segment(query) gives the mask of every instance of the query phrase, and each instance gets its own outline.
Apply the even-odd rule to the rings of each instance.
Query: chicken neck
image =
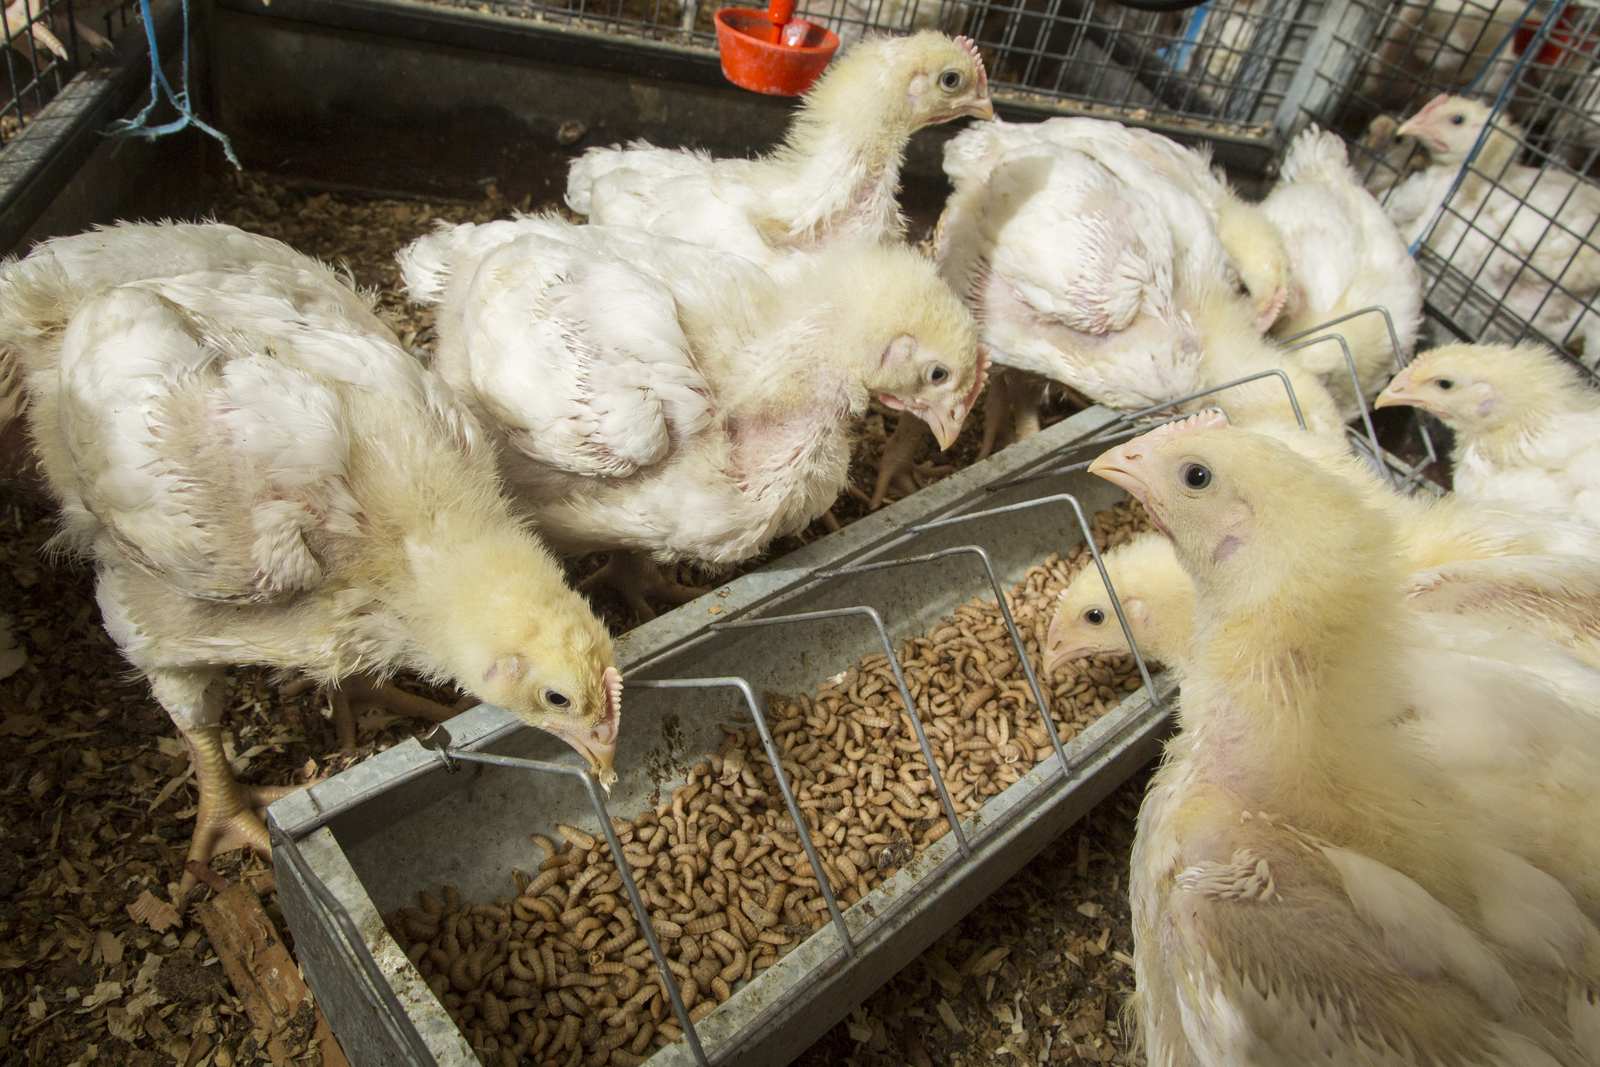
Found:
[[[863,231],[897,237],[905,228],[896,199],[901,163],[912,131],[907,103],[886,92],[873,95],[871,105],[861,109],[861,98],[835,100],[818,91],[795,119],[783,146],[760,163],[761,181],[770,206],[767,239],[777,246],[804,247]]]
[[[521,630],[536,623],[539,607],[555,615],[561,600],[582,601],[564,585],[560,564],[507,514],[492,523],[490,515],[441,512],[429,529],[407,531],[395,546],[383,576],[374,575],[382,610],[402,644],[394,665],[408,666],[434,681],[458,680],[469,688],[506,649],[520,647],[527,641]]]
[[[1403,609],[1387,524],[1371,512],[1349,521],[1331,506],[1314,532],[1302,528],[1292,537],[1258,526],[1254,538],[1276,542],[1277,553],[1250,553],[1227,576],[1196,570],[1196,633],[1185,682],[1186,725],[1195,729],[1193,774],[1235,794],[1246,807],[1284,815],[1304,830],[1335,841],[1393,837],[1392,828],[1424,817],[1425,799],[1414,788],[1427,777],[1388,736],[1391,723],[1406,713],[1406,689],[1394,650],[1401,646]]]

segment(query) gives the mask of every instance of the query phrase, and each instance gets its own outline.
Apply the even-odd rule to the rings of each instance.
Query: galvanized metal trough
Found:
[[[622,775],[605,804],[623,816],[653,805],[723,738],[719,723],[764,715],[763,692],[806,693],[862,656],[924,629],[959,604],[1018,582],[1028,566],[1086,541],[1087,518],[1122,498],[1119,490],[1082,472],[1082,463],[1128,432],[1128,422],[1095,407],[625,635],[617,645],[625,678],[624,727],[615,762]],[[465,1067],[478,1059],[384,926],[381,916],[414,902],[417,890],[449,883],[474,900],[510,893],[512,868],[534,869],[542,855],[528,838],[561,822],[597,831],[599,792],[562,743],[493,707],[479,707],[447,723],[449,753],[411,740],[272,806],[269,813],[280,897],[306,977],[356,1067],[402,1064]],[[1148,683],[964,822],[962,834],[946,834],[857,904],[743,986],[680,1041],[655,1053],[651,1064],[785,1064],[1157,752],[1171,702],[1152,700]],[[567,765],[565,774],[472,761],[506,757]],[[649,688],[650,680],[707,681],[683,688]],[[1166,697],[1167,675],[1153,682]]]

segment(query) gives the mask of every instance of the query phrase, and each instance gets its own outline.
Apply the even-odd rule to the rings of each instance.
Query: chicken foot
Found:
[[[357,747],[358,740],[354,710],[358,706],[377,707],[408,717],[436,723],[444,722],[477,704],[476,698],[466,696],[453,705],[446,705],[408,692],[391,683],[378,681],[369,675],[357,675],[336,686],[324,687],[330,703],[339,745],[342,751],[350,751]],[[279,687],[279,695],[285,699],[292,699],[319,685],[314,678],[305,676]]]
[[[913,475],[920,474],[933,480],[954,472],[954,467],[930,462],[916,463],[913,458],[930,431],[925,422],[907,413],[900,416],[895,429],[884,445],[879,464],[874,492],[868,502],[868,510],[875,510],[881,506],[891,488],[903,496],[912,494],[920,488]]]
[[[683,585],[666,577],[657,563],[635,550],[616,549],[610,553],[606,564],[593,574],[576,584],[577,591],[587,594],[601,586],[615,589],[644,622],[657,617],[650,598],[677,607],[707,593],[710,589]]]
[[[243,786],[235,779],[223,748],[220,725],[225,687],[224,672],[219,668],[191,670],[153,670],[148,672],[155,697],[167,711],[187,743],[199,795],[196,826],[186,858],[207,868],[214,856],[248,846],[263,856],[270,856],[270,842],[264,822],[265,807],[302,786],[270,787]],[[181,903],[199,880],[186,868],[180,881],[175,903]]]

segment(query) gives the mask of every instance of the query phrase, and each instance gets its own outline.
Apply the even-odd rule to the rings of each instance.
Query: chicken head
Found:
[[[992,120],[994,116],[984,64],[973,42],[965,37],[951,38],[932,30],[905,37],[864,40],[839,57],[805,98],[803,118],[838,123],[871,121],[880,128],[875,136],[892,136],[895,131],[911,132],[926,125],[947,122],[966,115]],[[876,105],[862,111],[863,100],[873,99]]]
[[[1181,655],[1189,634],[1193,605],[1192,584],[1177,562],[1171,543],[1160,535],[1151,532],[1103,554],[1102,559],[1141,654],[1171,665]],[[1058,598],[1048,635],[1044,664],[1047,674],[1066,662],[1093,656],[1130,654],[1130,646],[1098,568],[1091,565],[1082,568]]]
[[[989,364],[988,347],[979,344],[973,316],[927,260],[904,248],[858,245],[835,253],[811,277],[818,288],[811,295],[813,316],[822,316],[839,347],[834,357],[886,406],[912,413],[932,427],[941,448],[952,446],[984,383]]]
[[[1303,485],[1321,485],[1324,497],[1360,510],[1357,490],[1269,437],[1231,428],[1221,413],[1203,412],[1180,421],[1167,423],[1096,458],[1088,470],[1128,490],[1144,504],[1154,524],[1171,538],[1179,561],[1198,584],[1246,601],[1275,595],[1274,591],[1308,585],[1313,579],[1301,566],[1324,549],[1324,541],[1338,542],[1350,533],[1341,522],[1306,522],[1304,509],[1295,503]],[[1304,552],[1284,552],[1282,544],[1291,528]]]
[[[466,612],[454,613],[449,632],[438,637],[454,664],[440,666],[479,699],[503,708],[533,726],[557,736],[588,760],[600,783],[608,788],[617,778],[612,766],[620,724],[622,682],[610,636],[580,595],[563,584],[548,583],[549,588],[536,588],[509,569],[498,570],[486,559],[480,579],[460,575]],[[416,550],[411,552],[414,567],[420,562]]]
[[[892,77],[906,77],[911,119],[918,127],[946,122],[965,116],[987,119],[995,118],[984,63],[974,43],[964,35],[951,39],[935,33],[922,33],[908,39],[903,46],[902,59]]]
[[[1466,160],[1491,115],[1491,109],[1480,102],[1463,97],[1440,94],[1397,129],[1396,137],[1411,136],[1423,143],[1428,149],[1436,165],[1458,166]]]
[[[1424,352],[1397,374],[1374,402],[1376,407],[1411,405],[1436,416],[1460,434],[1474,436],[1521,421],[1524,416],[1550,406],[1549,401],[1572,389],[1583,389],[1579,372],[1569,361],[1541,345],[1510,346],[1458,344]]]

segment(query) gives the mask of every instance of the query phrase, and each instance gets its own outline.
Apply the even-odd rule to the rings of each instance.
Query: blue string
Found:
[[[150,100],[134,118],[114,121],[107,131],[108,136],[119,137],[131,136],[151,140],[180,131],[192,125],[217,140],[221,145],[228,161],[237,169],[242,169],[228,137],[195,115],[190,104],[189,69],[189,0],[180,0],[183,23],[183,38],[181,62],[181,91],[174,91],[163,69],[156,40],[155,23],[148,0],[139,0],[139,7],[148,44],[151,70]],[[156,105],[164,97],[180,117],[165,124],[150,126],[149,117]]]

